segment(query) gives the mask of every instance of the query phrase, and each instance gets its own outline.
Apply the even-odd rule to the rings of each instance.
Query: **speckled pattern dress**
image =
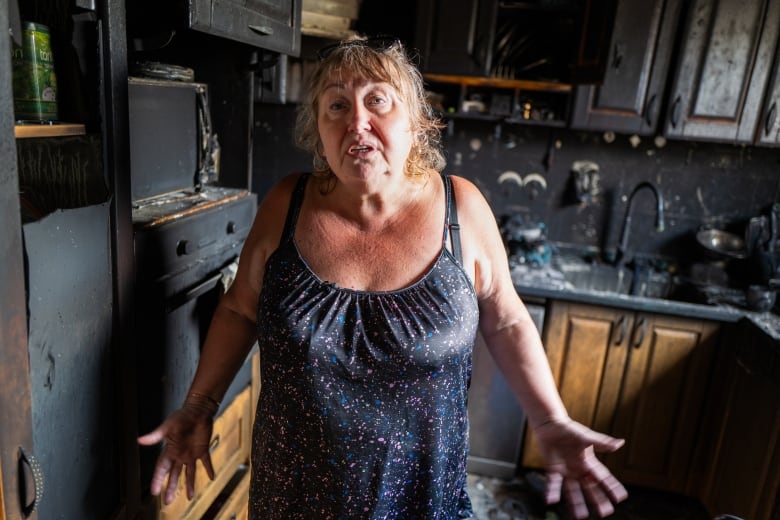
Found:
[[[478,314],[475,290],[457,258],[461,255],[454,206],[449,179],[444,177],[448,207],[441,243],[450,231],[455,255],[444,246],[433,267],[415,284],[395,291],[371,292],[344,289],[318,278],[302,258],[293,238],[307,175],[303,175],[294,192],[280,246],[269,258],[258,309],[258,332],[262,369],[262,387],[253,433],[252,476],[250,494],[250,518],[255,520],[386,519],[450,519],[471,517],[471,506],[466,490],[466,462],[468,441],[467,396]]]

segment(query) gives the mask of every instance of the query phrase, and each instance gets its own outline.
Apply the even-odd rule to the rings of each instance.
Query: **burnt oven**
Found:
[[[138,429],[141,434],[151,431],[182,404],[194,375],[209,325],[219,299],[233,279],[242,247],[253,221],[257,205],[256,195],[247,190],[218,186],[213,152],[219,148],[211,134],[205,84],[131,78],[129,85],[130,166],[133,201],[132,205],[135,259],[135,283],[134,342],[136,353]],[[248,357],[223,399],[222,409],[251,382],[251,364]],[[142,482],[149,482],[158,451],[154,448],[141,448],[140,469]]]

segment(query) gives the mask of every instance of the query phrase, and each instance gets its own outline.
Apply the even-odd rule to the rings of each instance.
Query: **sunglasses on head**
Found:
[[[386,51],[395,48],[402,49],[402,43],[399,38],[379,36],[365,39],[349,40],[325,46],[317,51],[317,56],[319,60],[323,60],[333,53],[336,49],[344,49],[354,47],[364,47],[379,51]]]

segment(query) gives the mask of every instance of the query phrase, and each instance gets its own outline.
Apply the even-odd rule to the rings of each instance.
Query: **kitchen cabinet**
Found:
[[[113,302],[110,297],[112,281],[108,203],[98,205],[56,211],[44,218],[24,225],[25,254],[28,261],[29,356],[31,389],[31,406],[35,455],[42,468],[44,493],[38,509],[40,518],[109,518],[118,507],[120,500],[121,467],[119,459],[121,436],[113,415],[120,399],[119,378],[109,376],[113,371],[112,319]],[[88,500],[82,499],[98,487],[101,491]],[[63,486],[59,481],[66,475],[70,484]]]
[[[707,439],[698,454],[701,470],[697,478],[697,492],[711,515],[730,514],[753,520],[774,520],[780,517],[780,474],[777,470],[780,465],[780,357],[775,339],[766,335],[745,319],[738,323],[719,358],[718,369],[710,407],[706,411],[704,429]]]
[[[127,111],[120,84],[113,79],[122,74],[125,61],[122,11],[112,2],[98,2],[78,9],[78,17],[61,16],[68,3],[20,3],[22,17],[34,16],[70,43],[67,26],[83,29],[74,40],[86,53],[100,53],[101,61],[86,61],[84,75],[59,75],[61,81],[82,79],[84,91],[99,92],[101,98],[87,122],[86,147],[98,151],[97,158],[90,156],[89,167],[76,156],[55,153],[59,147],[81,137],[38,137],[24,139],[24,146],[14,135],[9,38],[0,41],[0,159],[4,165],[1,180],[3,223],[0,239],[4,269],[0,352],[3,370],[3,397],[0,401],[0,462],[3,500],[0,517],[12,519],[62,516],[71,518],[116,517],[133,514],[132,498],[141,486],[132,476],[131,458],[136,439],[132,425],[133,401],[126,401],[129,378],[121,366],[129,366],[124,341],[127,283],[117,273],[126,273],[133,251],[122,246],[120,235],[130,227],[130,211],[122,212],[127,159],[122,146],[123,124]],[[102,204],[64,199],[79,192],[77,175],[93,167],[110,186],[108,194],[103,183]],[[62,209],[23,225],[30,208],[21,204],[22,189],[26,195],[45,192],[60,199]],[[22,171],[38,172],[38,185],[19,184]],[[8,2],[0,4],[0,27],[9,27]],[[68,190],[53,189],[54,184],[72,179]],[[63,104],[79,98],[74,88],[71,97],[59,98]],[[37,147],[39,153],[26,156],[23,150]],[[64,52],[59,52],[62,62],[68,62]],[[128,415],[116,414],[116,410],[126,410]]]
[[[159,496],[157,500],[158,513],[155,517],[161,520],[180,520],[213,518],[226,502],[231,504],[230,508],[239,511],[246,511],[248,500],[248,486],[240,485],[245,479],[249,462],[253,411],[251,407],[252,399],[252,386],[247,386],[215,420],[210,447],[210,454],[215,474],[214,480],[210,480],[203,466],[198,463],[195,479],[194,499],[189,500],[186,495],[186,485],[184,479],[179,481],[173,502],[165,505]],[[229,489],[231,481],[235,475],[239,475],[239,482],[233,489]],[[217,500],[225,489],[229,490],[216,504]]]
[[[53,46],[55,61],[65,68],[57,76],[73,89],[95,97],[83,119],[75,122],[80,136],[65,132],[18,132],[14,127],[9,38],[0,39],[0,184],[0,259],[4,262],[0,292],[0,364],[4,387],[0,397],[0,518],[12,520],[40,517],[137,519],[157,516],[148,494],[148,482],[140,479],[136,354],[134,318],[136,273],[132,199],[130,187],[128,113],[128,39],[125,3],[108,0],[85,2],[35,0],[19,4],[23,18],[47,24],[62,46]],[[251,151],[251,127],[232,123],[236,112],[250,122],[252,73],[246,60],[242,61],[240,95],[232,98],[231,60],[243,58],[249,51],[212,59],[208,73],[218,77],[221,58],[223,83],[216,89],[220,107],[219,128],[235,128],[235,139],[228,133],[222,157],[238,157],[229,146],[236,141]],[[221,476],[225,487],[211,486],[210,496],[226,496],[231,504],[227,515],[240,511],[246,486],[235,480],[246,461],[248,421],[243,417],[224,427],[223,447],[232,448],[237,434],[241,439],[240,457],[227,456],[232,473]],[[246,190],[250,168],[238,158],[234,182]],[[9,27],[8,1],[0,4],[0,27]],[[208,42],[190,50],[197,60],[201,48],[215,49]],[[60,100],[63,107],[81,96],[64,95]],[[66,56],[68,49],[78,55],[58,61],[56,56]],[[67,68],[77,62],[78,73]],[[229,40],[234,47],[251,48]],[[227,159],[223,173],[233,166]]]
[[[765,0],[750,2],[739,0],[696,0],[690,6],[686,23],[682,36],[680,55],[671,89],[664,134],[672,138],[740,143],[780,144],[780,127],[776,117],[778,93],[777,74],[772,85],[768,83],[777,51],[778,38],[780,34],[780,0]]]
[[[494,37],[494,28],[496,12],[496,2],[473,0],[425,0],[418,3],[417,24],[418,46],[423,52],[421,67],[425,72],[454,75],[488,76],[491,62],[491,42]]]
[[[618,2],[603,83],[596,85],[580,85],[575,87],[570,127],[576,129],[608,131],[642,135],[654,135],[657,129],[665,94],[674,41],[679,22],[682,0],[619,0]]]
[[[706,397],[719,335],[720,324],[710,322],[651,313],[628,311],[615,308],[555,301],[549,305],[544,337],[547,354],[558,388],[572,418],[596,430],[626,439],[626,445],[617,452],[600,456],[611,470],[626,483],[683,493],[687,492],[689,470],[702,416],[702,407]],[[531,467],[543,467],[543,462],[532,433],[528,431],[522,464]]]
[[[529,79],[575,83],[600,81],[603,74],[604,61],[615,12],[616,0],[600,1],[595,0],[547,2],[457,0],[453,1],[427,0],[418,3],[416,41],[422,55],[421,67],[424,72],[453,75],[466,75],[510,79]]]
[[[23,246],[16,152],[14,136],[13,99],[11,83],[10,37],[0,38],[0,165],[0,229],[0,294],[0,378],[3,382],[3,390],[0,395],[0,467],[2,471],[0,483],[0,518],[16,520],[22,518],[29,505],[34,503],[34,491],[22,486],[17,472],[24,471],[28,476],[33,473],[24,460],[23,451],[34,455],[30,393],[30,380],[27,347],[27,317]],[[9,1],[0,4],[0,27],[9,28]]]
[[[188,29],[243,43],[253,47],[287,55],[299,56],[301,46],[301,0],[178,0],[162,4],[148,0],[137,0],[127,3],[131,31],[143,36],[137,41],[143,45],[153,44],[157,40],[172,39],[177,29]],[[150,13],[154,13],[154,17],[150,21]]]
[[[242,42],[257,47],[297,57],[300,53],[301,37],[301,0],[196,0],[189,3],[191,11],[190,24],[191,28]]]
[[[478,334],[473,351],[472,376],[468,397],[469,403],[468,407],[470,439],[468,469],[470,473],[500,478],[512,478],[516,473],[522,449],[525,427],[525,413],[502,373],[492,358],[482,335]],[[526,306],[539,332],[543,331],[545,311],[545,301],[535,301],[524,298]]]
[[[511,2],[464,0],[449,1],[427,0],[418,4],[416,42],[421,54],[421,68],[433,91],[443,97],[441,108],[447,117],[484,118],[563,127],[567,119],[571,84],[600,82],[604,73],[605,59],[615,8],[615,1]]]

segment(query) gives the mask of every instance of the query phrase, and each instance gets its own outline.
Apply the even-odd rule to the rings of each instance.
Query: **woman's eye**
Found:
[[[334,101],[329,104],[329,109],[333,111],[337,111],[343,109],[345,105],[343,102],[339,101]]]

